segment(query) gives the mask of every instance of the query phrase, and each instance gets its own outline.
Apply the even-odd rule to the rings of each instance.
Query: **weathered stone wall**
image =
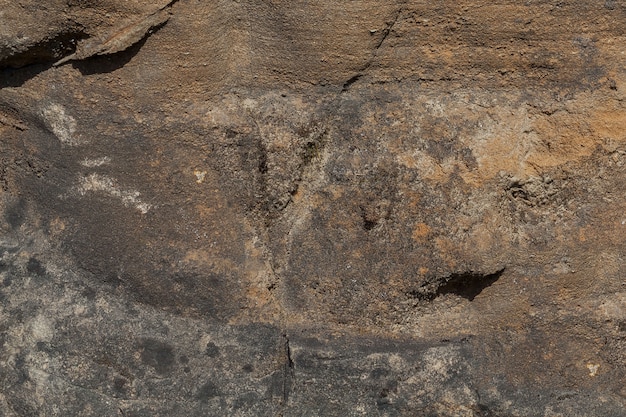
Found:
[[[0,415],[241,416],[415,416],[624,416],[626,364],[626,284],[623,258],[626,247],[626,73],[626,3],[619,1],[307,1],[124,1],[25,1],[0,4]]]

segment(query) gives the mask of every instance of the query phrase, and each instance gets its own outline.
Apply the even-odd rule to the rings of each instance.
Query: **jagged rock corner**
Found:
[[[0,416],[626,416],[626,101],[626,4],[622,1],[329,1],[204,1],[27,0],[0,3]]]

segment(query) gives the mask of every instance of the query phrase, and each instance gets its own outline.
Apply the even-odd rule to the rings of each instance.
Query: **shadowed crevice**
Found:
[[[62,56],[75,50],[77,42],[88,37],[83,28],[77,27],[69,28],[56,34],[52,37],[33,44],[27,49],[8,56],[0,61],[0,69],[4,69],[9,68],[16,69],[37,64],[50,64]],[[4,55],[4,51],[0,49],[0,55]]]
[[[417,289],[410,291],[409,295],[413,298],[426,301],[431,301],[440,296],[451,294],[473,301],[484,289],[492,285],[501,277],[506,268],[502,268],[492,273],[468,271],[451,274],[435,281],[429,281],[423,284]]]
[[[470,271],[471,272],[456,273],[449,276],[443,285],[440,286],[435,293],[433,298],[447,294],[452,294],[457,295],[471,301],[477,296],[486,288],[490,286],[498,280],[505,270],[504,268],[494,273],[488,274],[479,273]]]
[[[290,395],[292,388],[294,377],[294,363],[291,354],[291,349],[289,343],[289,339],[287,334],[283,334],[284,348],[284,361],[283,384],[283,405],[286,405]]]
[[[71,65],[75,68],[80,71],[81,75],[89,75],[109,73],[117,70],[123,67],[137,55],[144,45],[148,38],[147,36],[124,51],[109,55],[99,55],[87,58],[83,60],[79,60],[71,62]],[[165,23],[153,30],[155,31],[165,25]]]
[[[51,68],[54,61],[58,60],[63,55],[69,53],[75,50],[77,42],[88,37],[81,28],[77,28],[59,33],[50,39],[43,41],[32,46],[26,50],[7,57],[0,61],[0,89],[8,87],[19,87],[32,78]]]

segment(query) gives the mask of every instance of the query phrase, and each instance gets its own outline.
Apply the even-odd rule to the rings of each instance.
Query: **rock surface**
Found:
[[[626,412],[626,269],[626,69],[626,5],[617,1],[387,1],[201,1],[27,0],[0,5],[0,415],[13,416],[225,416],[623,416]]]

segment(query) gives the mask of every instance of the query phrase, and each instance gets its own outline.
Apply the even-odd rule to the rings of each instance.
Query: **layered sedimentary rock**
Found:
[[[4,415],[176,415],[255,416],[259,415],[620,416],[625,412],[626,301],[623,258],[626,241],[626,137],[625,4],[617,1],[460,1],[317,1],[85,1],[3,2],[0,9],[0,409]]]

